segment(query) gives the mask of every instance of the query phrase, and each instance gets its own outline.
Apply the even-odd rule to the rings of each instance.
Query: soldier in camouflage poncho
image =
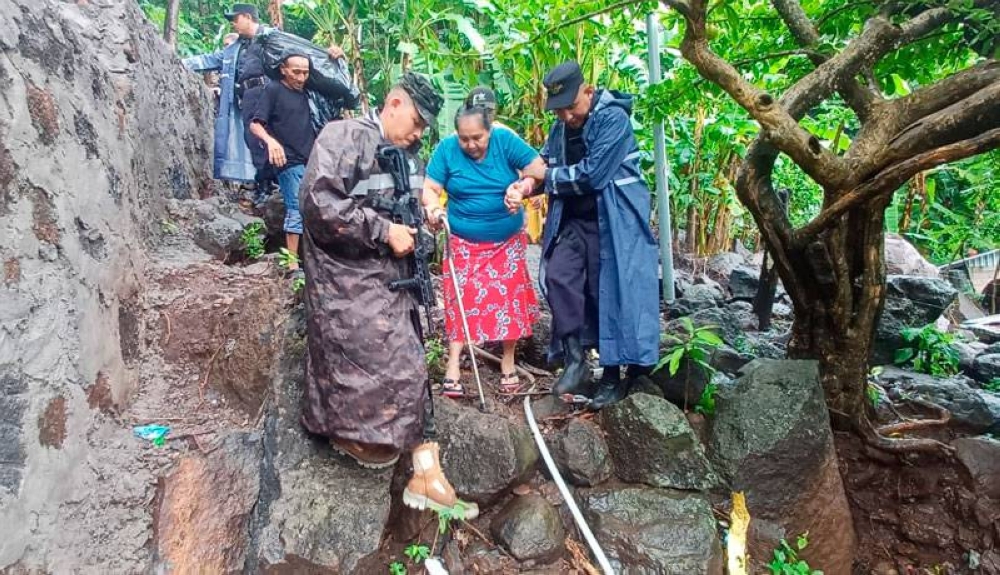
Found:
[[[304,259],[308,344],[303,422],[308,431],[330,438],[332,447],[366,467],[382,468],[394,465],[402,452],[413,448],[414,475],[404,491],[404,502],[414,508],[451,509],[458,500],[440,467],[437,444],[431,441],[430,398],[415,298],[410,291],[390,291],[388,282],[412,276],[406,256],[413,251],[415,231],[393,221],[377,207],[379,198],[390,199],[394,192],[392,176],[382,172],[376,160],[379,146],[393,145],[415,151],[425,127],[433,123],[443,101],[424,78],[408,72],[390,92],[382,109],[364,118],[329,123],[317,138],[299,194],[304,226]],[[412,158],[411,189],[421,189],[422,170]],[[466,519],[478,514],[476,506],[464,503]]]

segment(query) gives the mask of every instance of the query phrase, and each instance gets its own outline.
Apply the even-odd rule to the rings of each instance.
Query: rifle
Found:
[[[435,249],[435,240],[424,224],[425,221],[418,196],[421,191],[412,189],[410,185],[410,172],[406,152],[395,146],[383,146],[378,149],[377,160],[381,169],[392,177],[394,185],[393,200],[388,208],[394,222],[417,230],[413,252],[410,256],[413,277],[390,281],[388,286],[391,291],[411,290],[416,296],[426,315],[428,330],[433,326],[431,312],[436,303],[429,265]]]

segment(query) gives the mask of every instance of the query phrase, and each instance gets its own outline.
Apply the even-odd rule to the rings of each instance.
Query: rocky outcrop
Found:
[[[1000,500],[1000,441],[987,437],[968,437],[955,440],[951,444],[955,449],[956,456],[966,469],[973,481],[977,495],[980,497]]]
[[[392,497],[390,493],[393,470],[375,471],[363,469],[352,461],[335,454],[323,440],[306,434],[299,422],[304,381],[304,316],[300,307],[293,315],[286,335],[281,359],[273,388],[274,400],[267,418],[264,462],[261,469],[261,495],[250,529],[251,553],[246,569],[247,573],[366,573],[361,562],[377,552],[390,511]]]
[[[140,320],[147,250],[160,242],[167,198],[197,198],[210,191],[211,103],[196,77],[188,75],[132,2],[65,2],[29,0],[0,0],[0,182],[0,259],[4,269],[0,295],[0,383],[6,393],[0,417],[0,568],[16,563],[28,570],[71,572],[85,564],[97,572],[145,572],[152,562],[150,544],[154,473],[126,450],[134,445],[131,432],[108,416],[125,408],[138,393],[140,352],[146,334]]]
[[[210,572],[215,573],[241,573],[246,560],[250,517],[259,495],[262,444],[260,435],[235,433],[222,440],[218,449],[208,456],[198,453],[182,458],[171,473],[163,480],[157,524],[157,568],[172,573]]]
[[[927,400],[950,411],[949,425],[963,431],[974,433],[994,432],[1000,429],[1000,396],[978,388],[971,379],[959,375],[948,378],[941,378],[888,366],[879,374],[879,380],[885,387],[891,398],[899,398],[913,396]]]
[[[937,268],[921,255],[915,247],[905,239],[897,234],[886,234],[884,242],[884,249],[886,269],[886,273],[890,275],[904,275],[937,278],[940,274]]]
[[[716,400],[716,415],[709,420],[709,459],[733,491],[745,491],[752,522],[748,553],[756,563],[751,572],[759,572],[781,538],[791,539],[808,531],[812,543],[803,554],[813,568],[835,575],[850,575],[855,542],[850,511],[839,472],[827,411],[815,361],[756,360],[743,368],[743,376],[732,385],[721,387]]]
[[[551,446],[552,455],[564,478],[573,485],[584,486],[595,486],[609,479],[611,475],[611,460],[605,439],[597,425],[591,422],[573,419],[557,434]]]
[[[479,503],[488,503],[494,501],[518,483],[525,480],[535,469],[539,454],[527,426],[515,424],[500,415],[486,414],[441,397],[435,401],[435,417],[441,450],[442,465],[450,481],[460,497]]]
[[[691,490],[707,490],[719,482],[705,456],[704,449],[681,410],[664,399],[640,393],[633,395],[604,410],[601,415],[601,424],[606,433],[616,475],[625,482],[644,483],[651,486]]]

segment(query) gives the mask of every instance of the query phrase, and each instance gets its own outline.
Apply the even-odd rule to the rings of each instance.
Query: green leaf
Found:
[[[679,348],[681,349],[676,350],[670,355],[669,368],[669,374],[672,376],[676,375],[679,369],[680,363],[684,356],[684,352],[683,348]]]
[[[915,357],[916,353],[915,349],[909,348],[901,348],[897,349],[894,355],[894,364],[901,365],[906,363]]]

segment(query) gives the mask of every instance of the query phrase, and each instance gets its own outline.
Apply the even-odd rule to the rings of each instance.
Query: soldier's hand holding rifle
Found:
[[[413,252],[415,244],[415,238],[417,230],[398,223],[391,223],[388,230],[387,242],[396,257],[403,257]]]

